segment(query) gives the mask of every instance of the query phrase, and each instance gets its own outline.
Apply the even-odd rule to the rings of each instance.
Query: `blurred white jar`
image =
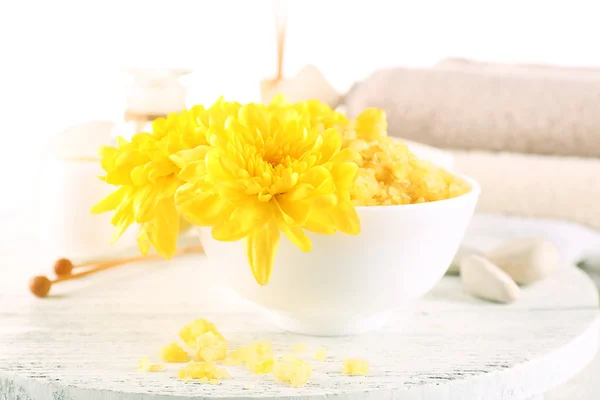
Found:
[[[55,137],[48,145],[41,163],[39,193],[39,237],[44,256],[51,258],[65,257],[76,259],[104,258],[127,248],[134,248],[137,229],[132,225],[118,242],[111,246],[110,239],[114,228],[110,223],[112,213],[95,215],[90,212],[92,206],[117,188],[100,180],[99,176],[104,175],[97,150],[110,142],[110,134],[115,124],[108,121],[91,121],[70,127]]]
[[[111,133],[113,143],[116,142],[116,137],[122,137],[128,140],[135,134],[141,132],[151,132],[153,119],[164,117],[173,112],[179,112],[186,108],[187,94],[187,88],[179,81],[180,77],[189,74],[192,70],[167,68],[129,68],[122,70],[131,78],[125,92],[125,111],[123,121],[115,125]]]

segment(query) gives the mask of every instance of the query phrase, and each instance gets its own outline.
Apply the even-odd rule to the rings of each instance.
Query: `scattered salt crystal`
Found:
[[[367,375],[369,370],[369,366],[366,360],[362,359],[346,359],[343,366],[342,373],[348,375]]]

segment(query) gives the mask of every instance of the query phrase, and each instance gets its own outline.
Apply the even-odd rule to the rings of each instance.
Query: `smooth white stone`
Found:
[[[560,254],[557,247],[551,242],[540,238],[522,238],[509,240],[493,250],[486,256],[489,260],[511,276],[513,280],[519,284],[526,285],[543,279],[547,277],[557,269],[560,261]]]
[[[471,294],[477,297],[501,303],[509,303],[520,299],[520,289],[510,276],[503,271],[484,257],[475,254],[464,257],[461,261],[460,265],[461,277],[464,288]]]
[[[446,273],[448,275],[456,275],[460,274],[460,263],[463,258],[470,255],[474,254],[481,255],[481,252],[473,248],[466,246],[461,245],[453,259],[451,264],[448,269]]]

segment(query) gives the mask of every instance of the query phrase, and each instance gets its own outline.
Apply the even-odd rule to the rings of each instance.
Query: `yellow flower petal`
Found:
[[[114,169],[109,171],[105,177],[105,181],[110,184],[115,185],[122,185],[129,186],[133,183],[128,170],[118,169]]]
[[[288,100],[286,98],[283,94],[278,94],[274,96],[273,96],[270,103],[271,106],[284,106],[289,104]]]
[[[182,150],[168,157],[174,163],[180,168],[183,168],[189,163],[204,161],[206,155],[211,148],[208,146],[198,146],[194,148]]]
[[[147,255],[149,252],[151,247],[151,243],[148,234],[146,225],[144,225],[140,230],[137,237],[137,241],[140,252],[144,255]]]
[[[295,201],[291,201],[287,200],[284,196],[279,196],[277,199],[277,204],[283,214],[284,222],[290,225],[300,225],[304,224],[309,217],[311,212],[311,204],[307,201],[299,200]]]
[[[178,178],[184,181],[189,182],[196,182],[201,179],[205,177],[206,173],[206,164],[204,160],[200,161],[191,162],[183,167],[181,171],[178,174]]]
[[[229,215],[227,220],[222,220],[215,225],[212,230],[212,235],[216,240],[227,241],[236,241],[245,237],[257,226],[263,225],[271,210],[271,205],[259,202],[254,202],[237,208]]]
[[[237,172],[240,168],[241,167],[237,165],[235,161],[231,159],[227,156],[222,155],[222,156],[218,158],[218,160],[223,170],[229,176],[233,177],[237,176]]]
[[[115,226],[116,226],[116,228],[113,232],[110,241],[111,244],[115,243],[122,235],[129,226],[134,222],[133,215],[131,214],[126,214],[119,221]]]
[[[280,233],[275,221],[270,221],[263,226],[254,230],[246,237],[245,244],[245,248],[249,264],[256,281],[261,285],[266,285],[269,281],[271,277],[274,261],[278,250],[280,239]]]
[[[337,129],[330,128],[326,130],[322,133],[323,143],[320,150],[321,156],[320,163],[324,163],[327,162],[335,155],[340,151],[342,145],[342,141],[340,133]]]
[[[120,136],[118,136],[117,139],[117,146],[120,148],[126,147],[129,143],[127,140]]]
[[[257,104],[247,104],[249,105],[242,106],[239,112],[240,122],[248,127],[256,127],[257,130],[263,134],[267,135],[269,131],[268,124],[264,112],[262,112]]]
[[[338,230],[344,233],[352,235],[358,235],[360,232],[360,220],[358,215],[354,207],[351,202],[343,202],[332,208],[328,211],[335,221],[335,225]]]
[[[125,187],[121,187],[93,206],[91,210],[92,214],[97,214],[102,213],[116,209],[123,200],[129,193],[129,188]]]
[[[144,170],[144,165],[139,165],[132,169],[130,176],[132,181],[134,185],[139,186],[141,186],[148,182],[148,175],[145,169]]]
[[[206,159],[207,173],[209,174],[217,180],[222,179],[226,180],[232,178],[223,168],[220,159],[222,156],[221,152],[215,150],[218,149],[214,148],[207,153]]]
[[[355,162],[359,162],[362,158],[360,154],[355,150],[348,147],[343,149],[338,153],[331,158],[330,162],[335,163]]]
[[[127,191],[127,192],[116,209],[115,212],[111,218],[110,222],[115,226],[120,225],[121,221],[125,219],[130,215],[133,222],[132,200],[131,197],[131,191]]]
[[[278,220],[278,227],[291,242],[301,250],[305,252],[310,252],[312,249],[312,244],[310,239],[306,235],[303,230],[297,227],[286,225],[280,217]]]
[[[311,199],[311,203],[314,207],[321,208],[325,208],[334,207],[337,205],[338,201],[337,196],[333,194],[326,194],[318,196],[317,196]]]
[[[350,189],[355,182],[358,175],[358,165],[354,163],[349,162],[345,162],[334,165],[331,172],[334,180],[336,184],[336,188]]]
[[[330,235],[334,234],[336,231],[335,219],[332,216],[327,210],[320,209],[318,210],[313,210],[310,215],[310,218],[303,224],[303,228],[311,232],[318,233],[316,234]]]
[[[152,218],[156,208],[158,201],[157,193],[152,191],[152,186],[148,185],[143,188],[136,190],[133,194],[133,211],[135,216],[135,220],[137,223],[148,222]]]
[[[101,166],[105,172],[110,171],[115,168],[116,161],[116,157],[118,153],[117,149],[111,146],[104,146],[99,149],[99,154],[101,158]]]
[[[179,230],[180,219],[175,207],[174,199],[165,199],[158,203],[156,219],[149,224],[149,238],[159,254],[168,259],[169,259],[175,254]]]
[[[310,196],[315,189],[315,187],[310,184],[306,183],[302,183],[297,185],[290,191],[282,196],[288,201],[292,201],[301,200],[305,199]]]
[[[331,193],[334,189],[334,183],[333,178],[331,173],[328,169],[323,166],[317,166],[310,169],[304,174],[301,176],[299,181],[302,183],[307,183],[311,185],[315,188],[314,194],[320,194]]]
[[[200,198],[205,198],[213,193],[206,191],[196,183],[185,183],[179,187],[175,194],[175,199],[177,207],[183,207],[188,203],[194,200],[198,200]]]
[[[223,217],[223,215],[228,215],[233,211],[233,207],[218,196],[218,195],[211,194],[209,195],[198,196],[183,204],[183,212],[186,218],[192,223],[199,226],[212,226],[219,222]]]

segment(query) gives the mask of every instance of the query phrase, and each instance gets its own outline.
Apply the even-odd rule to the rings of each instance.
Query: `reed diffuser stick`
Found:
[[[277,70],[276,72],[275,83],[281,81],[283,78],[283,66],[285,43],[287,28],[287,0],[276,0],[275,5],[275,25],[276,29],[277,51]]]

